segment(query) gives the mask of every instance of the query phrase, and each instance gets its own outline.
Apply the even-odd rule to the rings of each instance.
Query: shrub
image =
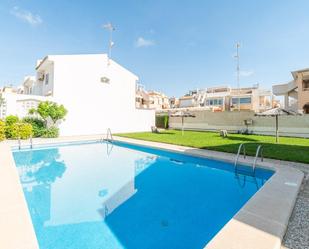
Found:
[[[19,118],[18,117],[13,115],[10,115],[6,117],[5,122],[6,126],[8,126],[13,125],[13,124],[18,122],[19,120]]]
[[[19,119],[18,117],[13,115],[10,115],[6,117],[5,122],[5,137],[8,138],[12,138],[13,136],[12,131],[13,133],[13,125],[17,123],[18,121],[19,123]]]
[[[48,128],[45,128],[43,133],[42,136],[42,137],[47,138],[55,138],[59,136],[59,129],[56,127],[52,127]]]
[[[5,124],[1,119],[0,121],[0,141],[4,140],[5,138]]]
[[[10,132],[11,138],[16,139],[20,138],[22,139],[26,139],[30,137],[33,134],[32,125],[27,123],[17,122],[19,123],[15,123],[10,126]]]
[[[36,137],[41,137],[44,133],[45,129],[45,125],[43,120],[38,118],[32,117],[25,117],[23,120],[23,122],[27,123],[32,125],[33,131],[33,136]]]
[[[159,115],[157,116],[156,117],[156,127],[161,128],[167,129],[168,127],[169,120],[169,116],[167,115]]]

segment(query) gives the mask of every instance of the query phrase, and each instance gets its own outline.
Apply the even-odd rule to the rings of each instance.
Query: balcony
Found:
[[[287,94],[291,91],[297,88],[296,82],[294,81],[292,81],[285,84],[275,85],[273,85],[272,90],[273,90],[273,94],[278,96]]]

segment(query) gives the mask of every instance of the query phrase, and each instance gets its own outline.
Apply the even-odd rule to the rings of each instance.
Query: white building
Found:
[[[289,82],[283,84],[273,85],[273,91],[275,95],[280,96],[284,96],[284,108],[287,109],[298,112],[302,113],[304,108],[306,104],[309,104],[309,68],[305,68],[307,69],[303,69],[291,72],[292,76],[293,76],[293,80]]]
[[[15,92],[5,92],[5,91],[1,93],[2,102],[0,106],[0,119],[4,119],[8,116],[11,115],[19,116],[17,117],[22,118],[29,114],[29,110],[33,108],[37,108],[38,104],[42,101],[50,100],[52,99],[40,96],[32,96],[24,94],[19,94]]]
[[[114,61],[108,59],[107,54],[85,54],[83,55],[51,55],[47,56],[42,60],[38,61],[36,68],[36,77],[27,77],[24,83],[25,92],[34,95],[38,95],[52,98],[56,103],[63,104],[68,111],[65,121],[60,126],[60,135],[101,134],[106,132],[107,128],[111,128],[112,132],[122,132],[145,131],[150,130],[151,126],[154,125],[155,115],[153,110],[138,110],[135,105],[137,76]]]
[[[189,93],[179,99],[180,102],[179,107],[185,108],[194,107],[201,107],[215,111],[238,110],[238,104],[240,110],[252,110],[256,112],[260,112],[274,107],[274,101],[272,93],[268,90],[260,89],[258,85],[254,85],[253,87],[241,88],[232,88],[227,86],[215,87],[199,90],[190,91]]]

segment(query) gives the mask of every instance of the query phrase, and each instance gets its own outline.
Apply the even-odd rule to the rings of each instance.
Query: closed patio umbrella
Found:
[[[182,136],[184,133],[184,118],[186,117],[190,117],[194,118],[197,117],[193,114],[188,112],[180,111],[178,111],[169,115],[172,117],[181,117],[182,123]]]
[[[256,113],[255,116],[271,117],[275,117],[276,123],[276,143],[278,143],[279,137],[279,129],[278,131],[279,123],[279,116],[296,115],[302,115],[298,113],[293,111],[288,110],[281,108],[274,108],[269,110],[268,110],[261,113]]]

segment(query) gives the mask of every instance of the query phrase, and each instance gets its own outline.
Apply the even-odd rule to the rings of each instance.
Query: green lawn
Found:
[[[209,132],[185,131],[183,137],[180,130],[167,130],[157,134],[149,132],[117,134],[119,136],[143,140],[153,141],[186,146],[205,149],[219,151],[234,153],[237,153],[239,144],[246,143],[246,150],[248,155],[254,155],[258,144],[264,144],[264,157],[305,163],[309,163],[309,139],[298,138],[280,137],[279,139],[280,143],[275,145],[275,138],[272,136],[252,135],[230,134],[229,133],[228,138],[221,138],[218,132]]]

